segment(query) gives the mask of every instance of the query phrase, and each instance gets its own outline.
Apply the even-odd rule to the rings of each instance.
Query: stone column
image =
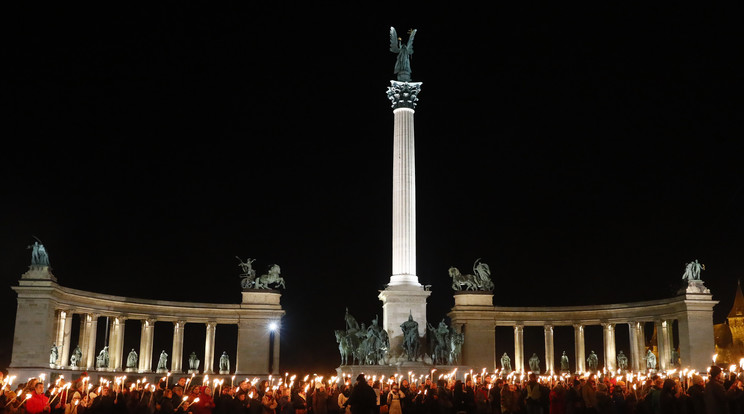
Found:
[[[602,323],[603,331],[604,359],[604,368],[613,373],[616,369],[616,355],[615,332],[615,324],[611,323]]]
[[[645,338],[644,323],[636,321],[629,322],[630,344],[631,359],[630,364],[632,370],[636,372],[645,371],[645,364],[644,360],[645,354]]]
[[[514,335],[515,357],[515,361],[514,370],[520,372],[524,372],[524,354],[523,333],[524,325],[515,325],[514,328]]]
[[[152,372],[152,359],[154,335],[154,327],[156,320],[152,318],[141,320],[141,326],[140,345],[138,367],[138,372],[143,373],[147,373]]]
[[[671,353],[669,338],[669,330],[671,329],[670,322],[666,320],[659,320],[655,322],[656,327],[657,347],[658,351],[657,360],[657,369],[664,371],[665,370],[670,369]]]
[[[586,371],[585,347],[584,332],[584,324],[573,324],[574,330],[574,335],[575,365],[575,369],[577,373],[584,372]]]
[[[116,371],[122,370],[122,362],[124,331],[124,322],[125,318],[120,315],[112,318],[110,323],[109,346],[109,370]]]
[[[184,329],[186,321],[181,320],[173,323],[174,325],[173,340],[171,362],[171,371],[174,373],[182,373],[183,347]]]
[[[61,349],[59,366],[69,366],[69,362],[71,341],[71,333],[73,312],[72,310],[63,311],[66,315],[65,320],[63,331],[63,340]]]
[[[554,360],[555,356],[554,347],[554,331],[552,325],[545,325],[544,328],[545,354],[545,374],[552,374],[554,371],[554,366],[555,364]]]
[[[216,327],[217,323],[212,321],[206,323],[206,337],[205,344],[204,369],[203,374],[213,374],[214,358],[214,351],[215,339]]]
[[[392,253],[392,274],[385,290],[381,291],[378,297],[383,302],[383,313],[382,328],[387,332],[390,342],[390,349],[396,352],[402,348],[403,338],[400,325],[408,320],[409,316],[418,323],[420,337],[425,336],[427,327],[426,300],[431,293],[420,284],[416,272],[416,211],[414,129],[414,109],[418,100],[417,96],[421,86],[421,82],[404,82],[392,81],[386,94],[392,103],[394,118],[393,164]]]
[[[65,364],[64,354],[65,333],[69,331],[67,327],[71,320],[70,316],[66,310],[57,310],[56,315],[56,324],[55,344],[58,348],[58,353],[55,365],[60,366],[64,366]],[[68,356],[69,354],[69,345],[68,346]],[[67,341],[69,343],[69,335]]]
[[[82,314],[81,319],[79,341],[82,354],[81,360],[78,364],[79,368],[89,370],[95,368],[95,345],[97,333],[97,319],[98,315],[92,314]]]

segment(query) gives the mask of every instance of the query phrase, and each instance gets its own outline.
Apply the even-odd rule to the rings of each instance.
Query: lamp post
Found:
[[[271,322],[268,327],[269,331],[269,344],[268,367],[268,374],[272,374],[275,367],[273,367],[274,354],[274,350],[275,334],[278,328],[278,324],[275,322]]]

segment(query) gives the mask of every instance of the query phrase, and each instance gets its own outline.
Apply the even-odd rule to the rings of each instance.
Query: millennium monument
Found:
[[[716,303],[699,276],[704,267],[696,261],[686,264],[682,286],[675,297],[653,301],[602,305],[554,307],[506,307],[493,305],[493,284],[489,267],[479,259],[474,262],[472,274],[464,274],[455,266],[449,268],[455,305],[448,314],[451,326],[442,321],[437,328],[427,322],[426,303],[431,291],[419,283],[416,271],[416,219],[414,117],[422,82],[412,82],[410,62],[416,30],[410,30],[405,44],[392,26],[390,32],[390,51],[397,55],[394,70],[397,80],[391,80],[387,92],[394,113],[392,275],[385,289],[378,293],[383,305],[382,329],[376,317],[368,327],[359,323],[346,311],[346,330],[335,330],[342,364],[337,370],[340,374],[344,369],[363,370],[356,365],[375,365],[380,373],[410,370],[424,372],[435,366],[497,370],[496,327],[512,327],[514,350],[506,350],[500,358],[502,372],[539,372],[572,371],[571,364],[564,349],[558,358],[554,344],[554,327],[573,326],[574,356],[573,372],[597,371],[600,357],[593,349],[587,356],[584,331],[587,326],[602,325],[602,369],[612,370],[655,371],[684,367],[706,370],[714,347],[712,311]],[[524,327],[542,327],[545,347],[525,358]],[[617,344],[615,332],[620,325],[627,325],[630,339],[628,344]],[[654,325],[650,342],[645,334],[647,325]],[[630,358],[622,349],[630,349]]]
[[[431,293],[420,284],[416,272],[416,205],[414,131],[414,114],[422,82],[411,82],[411,73],[410,58],[413,53],[413,43],[416,30],[410,30],[407,42],[403,44],[392,26],[390,32],[390,51],[397,55],[394,70],[397,80],[391,80],[387,91],[387,95],[392,104],[394,119],[393,180],[393,205],[392,274],[386,288],[379,293],[379,298],[382,302],[383,314],[382,327],[389,337],[391,357],[399,356],[404,342],[404,336],[401,327],[410,317],[418,323],[417,331],[419,338],[426,334],[426,301]]]

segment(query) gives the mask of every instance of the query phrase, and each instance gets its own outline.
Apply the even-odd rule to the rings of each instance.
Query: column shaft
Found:
[[[396,108],[394,112],[394,144],[393,167],[393,265],[391,281],[391,285],[404,284],[418,285],[418,279],[416,275],[416,229],[415,168],[414,133],[414,110],[410,108]]]
[[[524,354],[523,333],[524,325],[515,325],[514,328],[514,335],[515,357],[515,361],[514,370],[520,372],[524,372]]]
[[[669,335],[670,323],[666,320],[656,321],[656,331],[658,355],[657,356],[657,368],[662,371],[669,369],[669,363],[671,359],[671,356],[669,340]]]
[[[60,357],[61,362],[57,365],[65,366],[69,366],[69,362],[71,341],[72,315],[72,311],[66,311],[66,316],[64,325],[62,351]]]
[[[208,322],[206,325],[205,355],[204,368],[204,374],[213,374],[214,358],[214,350],[215,340],[216,326],[216,322]]]
[[[574,324],[574,336],[575,364],[575,368],[576,372],[585,372],[586,370],[584,331],[584,327],[583,324]]]
[[[616,355],[615,332],[615,325],[611,323],[602,323],[603,331],[604,357],[604,366],[608,371],[613,372],[616,370]]]
[[[171,360],[171,371],[174,373],[178,373],[182,372],[183,349],[184,329],[185,325],[185,321],[178,321],[174,323],[173,342]]]
[[[85,317],[89,324],[88,333],[87,347],[82,350],[86,357],[86,362],[85,367],[89,370],[95,369],[96,357],[96,351],[97,329],[98,315],[93,314],[89,314]]]
[[[544,328],[545,352],[545,374],[552,374],[554,371],[554,367],[555,363],[554,360],[555,356],[554,347],[554,331],[552,325],[545,325]]]

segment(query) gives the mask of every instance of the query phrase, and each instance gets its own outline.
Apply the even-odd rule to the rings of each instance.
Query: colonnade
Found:
[[[280,326],[284,312],[280,305],[280,293],[272,290],[243,291],[241,304],[186,303],[129,298],[71,289],[58,285],[47,266],[32,266],[13,288],[19,294],[13,352],[9,369],[15,372],[28,371],[37,374],[39,369],[75,369],[93,371],[150,373],[156,371],[157,359],[153,360],[156,321],[172,323],[172,343],[168,358],[168,370],[173,373],[184,373],[183,360],[184,337],[186,324],[203,325],[205,332],[204,354],[198,356],[202,362],[201,373],[212,374],[220,368],[214,364],[217,325],[237,325],[237,354],[231,357],[231,374],[276,374],[279,369],[279,343],[280,329],[269,332],[269,324]],[[126,369],[127,352],[124,348],[126,320],[140,321],[138,363],[134,368]],[[108,346],[108,366],[96,367],[96,357],[103,347]],[[80,326],[76,345],[72,342],[73,315],[78,315]],[[74,368],[69,361],[75,346],[80,346],[80,356]],[[107,324],[107,337],[102,340],[98,337],[101,323]],[[57,358],[51,362],[51,345],[57,346]]]
[[[123,347],[126,317],[122,315],[103,315],[95,313],[80,313],[80,326],[78,344],[81,350],[81,357],[75,367],[71,366],[70,358],[72,354],[71,336],[73,317],[76,312],[71,309],[57,309],[55,320],[55,344],[59,346],[59,350],[57,358],[53,365],[59,368],[82,369],[89,370],[100,369],[112,371],[121,371],[127,369],[126,364],[127,353]],[[137,367],[135,371],[139,373],[146,373],[153,372],[157,363],[153,364],[153,358],[154,326],[158,319],[149,317],[140,320],[141,325]],[[185,372],[182,366],[185,327],[187,320],[171,321],[173,328],[173,336],[172,347],[168,353],[170,362],[169,371],[173,373]],[[203,358],[203,373],[210,374],[214,372],[215,343],[217,322],[211,321],[203,323],[206,334]],[[96,367],[96,345],[99,318],[108,318],[108,337],[106,341],[108,347],[109,361],[107,367]],[[274,342],[278,341],[279,333],[275,332]],[[278,365],[278,361],[273,361],[274,365]]]
[[[654,323],[656,333],[656,370],[668,370],[673,368],[673,358],[678,357],[681,367],[703,371],[710,365],[711,357],[715,350],[713,330],[713,307],[716,303],[701,281],[691,281],[689,286],[683,286],[675,297],[653,301],[589,306],[555,307],[499,307],[492,304],[493,296],[492,292],[459,292],[455,294],[455,305],[449,314],[453,327],[465,334],[462,359],[465,365],[498,369],[495,347],[495,327],[500,326],[513,326],[514,344],[514,359],[512,365],[514,369],[523,371],[527,368],[524,347],[524,328],[528,326],[542,327],[544,334],[545,361],[541,362],[541,368],[548,372],[558,372],[560,368],[555,359],[554,331],[557,326],[573,326],[575,372],[585,372],[587,355],[585,341],[586,326],[602,326],[603,355],[604,359],[602,368],[612,371],[617,370],[616,330],[623,325],[629,330],[629,342],[628,369],[639,371],[646,369],[646,347],[645,324]],[[675,331],[679,340],[679,355],[673,356]]]
[[[635,321],[620,323],[602,323],[603,352],[604,360],[601,366],[609,371],[617,371],[616,329],[621,325],[627,325],[629,332],[629,342],[628,369],[639,371],[646,369],[645,355],[646,351],[645,322]],[[654,322],[657,335],[657,370],[667,370],[673,368],[673,320],[658,320]],[[580,323],[572,323],[575,365],[575,372],[583,372],[587,371],[586,359],[585,328],[590,324]],[[554,343],[554,328],[559,325],[551,324],[545,324],[543,327],[544,333],[545,362],[541,364],[545,372],[556,372],[560,371],[559,361],[556,361]],[[515,358],[513,366],[514,370],[523,371],[528,370],[524,350],[524,323],[519,323],[513,326],[514,336],[514,354]]]

